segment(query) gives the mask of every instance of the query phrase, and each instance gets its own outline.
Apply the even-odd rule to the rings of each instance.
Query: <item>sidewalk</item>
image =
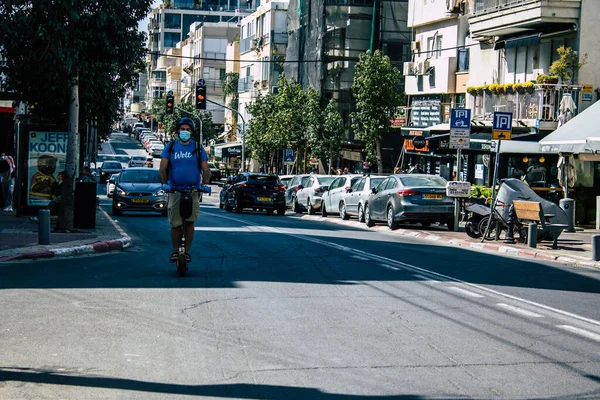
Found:
[[[79,229],[77,233],[54,233],[51,228],[49,239],[49,245],[39,245],[38,224],[29,220],[29,216],[16,217],[16,213],[0,212],[0,262],[53,257],[57,256],[62,257],[112,251],[119,251],[131,246],[131,238],[98,206],[96,212],[96,229]]]

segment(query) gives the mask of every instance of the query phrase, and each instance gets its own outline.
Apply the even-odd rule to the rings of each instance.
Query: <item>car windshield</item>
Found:
[[[248,178],[249,181],[257,181],[260,183],[275,183],[279,180],[277,176],[270,176],[254,175],[250,175]]]
[[[407,187],[413,187],[434,186],[446,186],[446,181],[442,178],[438,176],[432,175],[430,176],[409,176],[401,177],[400,179],[403,185]]]
[[[132,160],[139,161],[144,161],[146,160],[145,156],[132,156]]]
[[[381,178],[371,178],[371,187],[377,187],[385,178],[383,177],[379,177]]]
[[[104,164],[103,162],[102,168],[107,169],[114,169],[121,168],[121,164],[117,162],[105,162]]]
[[[160,183],[160,176],[158,170],[147,169],[149,170],[127,170],[122,172],[120,180],[121,183]]]
[[[318,178],[318,183],[321,185],[329,185],[337,178],[335,177],[320,177],[322,178]]]

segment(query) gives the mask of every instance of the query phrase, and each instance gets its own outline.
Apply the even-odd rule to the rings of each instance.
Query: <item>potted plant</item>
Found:
[[[506,94],[514,94],[516,91],[514,87],[514,84],[504,84],[504,90]]]
[[[525,92],[524,85],[521,83],[515,83],[513,86],[514,93],[515,92],[520,94],[524,94]]]
[[[578,71],[586,62],[587,56],[585,56],[580,62],[577,52],[575,52],[569,47],[562,46],[557,49],[557,53],[559,54],[559,59],[550,64],[549,73],[558,77],[566,84],[572,84]]]
[[[535,87],[533,81],[528,81],[523,84],[524,91],[530,94],[534,92]]]
[[[473,86],[470,86],[466,88],[467,93],[468,93],[473,96],[477,96],[478,94],[477,87]]]
[[[491,93],[492,94],[496,95],[500,94],[499,90],[500,86],[499,84],[494,84],[496,83],[488,85],[488,88]]]
[[[476,89],[478,95],[480,96],[484,94],[486,87],[487,86],[483,85],[481,86],[477,86]]]

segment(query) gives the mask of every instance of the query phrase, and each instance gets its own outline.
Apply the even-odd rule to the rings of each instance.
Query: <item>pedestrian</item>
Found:
[[[348,167],[345,167],[343,170],[343,175],[345,175],[349,174],[349,171]]]
[[[92,176],[90,168],[87,166],[82,166],[80,169],[79,180],[82,182],[96,182],[94,177]]]
[[[2,198],[3,200],[3,212],[13,212],[13,197],[15,180],[16,170],[15,162],[12,156],[2,153],[0,156],[0,181]]]

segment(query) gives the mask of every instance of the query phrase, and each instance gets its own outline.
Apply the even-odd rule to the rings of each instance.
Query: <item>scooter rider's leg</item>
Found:
[[[178,227],[175,227],[171,228],[171,239],[173,248],[173,252],[176,253],[179,251],[179,247],[182,239],[183,233],[182,225]]]

